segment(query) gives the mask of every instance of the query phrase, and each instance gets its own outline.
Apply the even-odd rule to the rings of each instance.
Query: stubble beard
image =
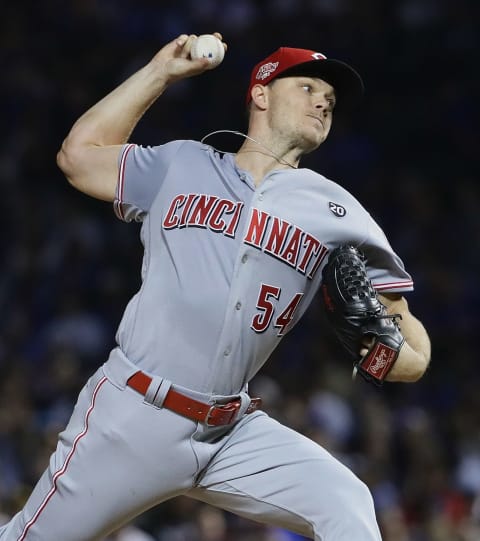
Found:
[[[293,125],[284,122],[272,116],[270,119],[270,125],[271,133],[275,134],[272,141],[272,145],[278,154],[285,155],[290,154],[293,150],[294,154],[294,158],[299,158],[316,150],[326,139],[328,134],[323,129],[321,133],[317,132],[313,126],[307,131],[307,127],[303,124],[299,122]],[[315,137],[312,133],[314,132],[319,134]]]

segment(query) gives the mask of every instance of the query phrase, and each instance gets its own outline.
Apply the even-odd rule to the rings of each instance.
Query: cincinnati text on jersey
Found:
[[[312,279],[327,254],[328,250],[315,236],[303,230],[298,226],[264,211],[252,208],[243,240],[244,243],[261,250],[265,253],[274,257]],[[197,194],[179,194],[172,199],[162,224],[163,228],[167,230],[194,227],[204,228],[234,238],[237,230],[244,204],[243,202],[236,202],[213,195]]]

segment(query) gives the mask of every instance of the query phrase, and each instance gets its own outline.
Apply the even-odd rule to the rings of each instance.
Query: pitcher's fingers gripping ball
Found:
[[[221,40],[213,34],[204,34],[195,39],[192,44],[190,53],[191,59],[207,58],[210,63],[210,69],[212,69],[219,65],[223,60],[225,53],[225,47]]]
[[[328,320],[342,345],[355,360],[354,367],[354,375],[358,372],[368,381],[381,385],[398,357],[401,348],[405,340],[396,321],[397,315],[389,315],[385,307],[377,297],[377,293],[368,277],[362,254],[354,246],[345,245],[337,248],[331,253],[323,272],[322,293]],[[360,350],[364,344],[366,337],[370,337],[371,341],[368,351],[364,356],[360,356]]]

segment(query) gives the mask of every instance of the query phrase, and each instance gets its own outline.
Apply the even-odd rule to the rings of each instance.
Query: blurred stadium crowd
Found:
[[[80,387],[113,347],[114,334],[127,301],[139,286],[141,250],[138,225],[120,223],[106,203],[92,200],[70,188],[55,164],[55,155],[72,123],[81,113],[151,57],[158,48],[181,33],[222,32],[230,48],[221,68],[172,87],[140,123],[131,140],[144,144],[158,144],[174,138],[197,139],[216,129],[245,129],[244,94],[252,65],[281,45],[311,48],[353,64],[364,77],[367,93],[361,108],[349,117],[337,117],[329,140],[303,163],[345,186],[373,213],[414,277],[417,291],[408,297],[412,309],[429,329],[434,349],[429,373],[418,384],[386,384],[381,390],[350,379],[350,365],[324,326],[320,306],[312,306],[301,325],[292,331],[252,385],[252,392],[264,397],[267,412],[317,441],[350,466],[371,487],[385,541],[478,541],[480,537],[480,377],[477,362],[480,296],[479,127],[480,3],[476,0],[89,0],[25,0],[2,5],[0,42],[2,143],[0,147],[1,224],[0,327],[0,522],[16,512],[45,467],[58,435],[68,419]],[[252,523],[182,497],[152,510],[110,538],[119,541],[294,541],[298,536]],[[223,150],[234,150],[242,141],[215,135],[211,143]]]

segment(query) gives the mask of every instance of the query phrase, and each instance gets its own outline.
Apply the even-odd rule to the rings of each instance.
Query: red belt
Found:
[[[235,418],[241,406],[241,400],[237,399],[225,404],[209,404],[198,401],[176,391],[171,387],[166,395],[163,403],[163,407],[193,420],[201,422],[209,426],[221,426],[230,424],[236,420]],[[140,371],[133,374],[128,380],[126,384],[144,396],[153,378]],[[244,414],[250,414],[261,407],[262,398],[253,398]]]

